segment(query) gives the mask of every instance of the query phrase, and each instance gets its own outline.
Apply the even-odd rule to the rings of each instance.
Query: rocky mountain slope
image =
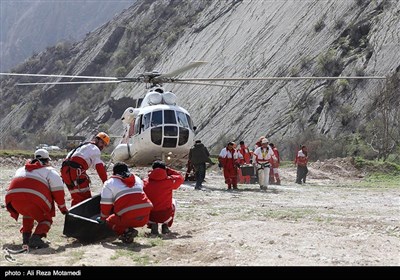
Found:
[[[264,76],[326,76],[351,75],[386,76],[398,73],[400,68],[400,54],[398,50],[400,23],[400,1],[289,1],[167,1],[147,0],[138,2],[105,25],[93,31],[81,42],[74,44],[60,44],[34,56],[24,64],[16,68],[16,72],[108,76],[131,76],[154,69],[165,72],[178,68],[194,60],[204,60],[210,63],[185,73],[181,77],[241,77]],[[180,105],[188,109],[198,129],[198,137],[214,152],[219,150],[227,140],[243,140],[247,143],[254,143],[259,136],[267,134],[272,142],[279,143],[283,155],[292,156],[293,146],[320,135],[333,139],[354,133],[372,117],[370,109],[375,96],[380,94],[385,85],[383,80],[348,81],[320,81],[288,81],[235,83],[243,88],[223,88],[219,87],[166,84],[166,88],[177,94]],[[2,82],[0,124],[2,146],[16,144],[30,145],[32,139],[59,142],[68,134],[80,134],[89,137],[96,131],[105,130],[114,135],[123,134],[120,116],[131,100],[143,97],[145,92],[144,84],[69,86],[16,87],[14,82],[31,79],[4,78]]]
[[[60,41],[74,41],[83,39],[85,34],[89,32],[108,21],[114,16],[126,8],[133,4],[136,0],[125,0],[103,1],[95,0],[88,1],[84,0],[74,1],[38,1],[36,0],[26,1],[2,0],[0,4],[0,62],[0,70],[5,71],[27,59],[34,53],[40,52],[47,47],[55,44]]]

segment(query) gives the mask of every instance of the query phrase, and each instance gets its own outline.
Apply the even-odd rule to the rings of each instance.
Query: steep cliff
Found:
[[[126,8],[133,4],[136,0],[124,0],[104,1],[94,0],[88,1],[84,0],[72,1],[40,1],[36,0],[26,1],[2,0],[0,3],[0,70],[5,71],[28,58],[34,53],[38,52],[49,46],[53,45],[60,41],[70,41],[81,40],[87,32],[89,32],[108,21],[114,16]]]
[[[60,44],[32,57],[24,64],[16,68],[16,72],[109,76],[131,76],[154,69],[167,72],[195,60],[206,60],[208,64],[185,73],[182,77],[215,77],[369,75],[384,76],[398,73],[400,66],[399,40],[400,20],[400,1],[289,1],[147,1],[138,2],[108,23],[92,32],[82,41],[74,45]],[[320,134],[333,139],[354,133],[371,118],[370,104],[374,97],[382,91],[385,83],[377,80],[357,81],[344,80],[338,81],[298,81],[254,82],[236,83],[243,88],[228,88],[165,84],[166,88],[177,94],[180,105],[188,109],[198,129],[198,137],[216,153],[228,140],[243,140],[251,145],[259,136],[267,135],[273,143],[277,143],[284,155],[292,157],[293,146]],[[17,87],[14,82],[30,79],[5,78],[2,83],[1,137],[3,147],[14,142],[29,144],[30,134],[37,142],[43,136],[59,142],[68,134],[81,134],[89,136],[99,129],[118,135],[122,133],[120,115],[131,100],[143,97],[145,92],[143,84],[72,86]]]

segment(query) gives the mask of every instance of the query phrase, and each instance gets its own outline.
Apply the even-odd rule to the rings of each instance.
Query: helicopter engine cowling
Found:
[[[115,162],[122,161],[122,162],[127,160],[132,157],[132,154],[130,154],[133,150],[133,145],[131,144],[120,144],[114,149],[112,158],[114,163]]]
[[[162,97],[163,97],[164,104],[171,105],[176,105],[176,95],[174,93],[170,92],[165,92]]]
[[[162,102],[162,97],[161,93],[155,92],[149,92],[146,97],[149,99],[147,100],[149,105],[154,105],[161,104]]]

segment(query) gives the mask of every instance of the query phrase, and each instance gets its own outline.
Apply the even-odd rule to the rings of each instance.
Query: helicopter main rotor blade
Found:
[[[242,88],[241,86],[235,85],[230,85],[214,83],[206,83],[194,82],[178,81],[177,82],[173,82],[173,83],[180,84],[190,84],[197,85],[212,86],[229,87]]]
[[[279,80],[327,80],[350,79],[386,79],[386,77],[382,76],[348,76],[326,77],[322,77],[324,76],[317,77],[313,77],[307,76],[309,77],[255,77],[245,78],[241,77],[235,78],[189,78],[175,79],[171,79],[171,82],[194,81],[253,81],[272,80],[270,81]]]
[[[165,77],[171,77],[176,76],[193,68],[195,68],[199,66],[208,63],[205,61],[193,61],[187,65],[177,69],[171,72],[164,74],[161,75],[155,78],[157,79]]]
[[[121,83],[125,81],[120,81],[116,80],[118,81],[89,81],[71,82],[48,82],[30,83],[18,83],[15,85],[22,86],[27,86],[44,85],[60,85],[79,84],[102,84],[117,83]]]
[[[117,80],[121,78],[116,77],[109,77],[89,76],[82,76],[66,75],[62,75],[44,74],[40,74],[20,73],[0,73],[0,75],[13,76],[25,76],[30,77],[28,76],[35,77],[54,77],[58,78],[85,79],[93,79],[112,80]]]

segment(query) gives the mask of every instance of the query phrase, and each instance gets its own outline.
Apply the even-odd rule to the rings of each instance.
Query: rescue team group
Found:
[[[235,142],[229,142],[226,147],[222,149],[218,157],[219,167],[223,169],[223,173],[225,181],[228,190],[236,190],[238,183],[251,183],[251,176],[242,174],[241,167],[246,166],[256,171],[256,177],[261,189],[266,190],[269,184],[273,184],[280,185],[281,183],[279,172],[280,160],[279,152],[273,143],[269,143],[267,137],[261,136],[255,145],[254,152],[250,151],[243,141],[240,141],[240,147],[237,147]],[[196,182],[195,189],[201,190],[205,176],[206,162],[213,164],[209,157],[210,155],[206,147],[202,144],[200,140],[196,140],[194,145],[189,152],[189,158],[185,180],[189,180],[190,174],[194,168]],[[303,145],[297,153],[294,162],[297,167],[297,174],[296,183],[300,184],[305,182],[308,171],[307,167],[308,159],[307,147]]]
[[[184,178],[178,171],[166,166],[164,162],[158,161],[153,162],[152,169],[143,180],[130,172],[128,166],[120,161],[113,166],[112,176],[108,177],[105,165],[101,158],[101,152],[110,142],[110,138],[105,132],[99,132],[92,141],[83,143],[68,153],[62,164],[61,171],[61,176],[50,164],[51,159],[47,150],[43,149],[36,150],[33,159],[26,162],[24,166],[17,170],[7,189],[5,200],[6,207],[13,219],[18,220],[19,215],[23,216],[21,229],[23,246],[31,248],[45,248],[50,246],[42,238],[47,236],[55,215],[55,202],[63,215],[69,213],[65,202],[64,183],[71,194],[71,207],[91,197],[90,178],[86,172],[90,168],[94,168],[104,184],[101,193],[99,223],[104,223],[113,230],[123,243],[132,243],[138,232],[135,228],[146,226],[151,230],[151,234],[159,234],[158,228],[161,223],[161,234],[169,234],[174,218],[176,206],[173,196],[173,190],[177,189],[184,182]],[[219,161],[224,170],[225,181],[229,189],[237,187],[237,165],[242,161],[250,161],[249,157],[234,148],[235,143],[231,142],[220,152]],[[266,187],[269,176],[269,165],[276,156],[273,151],[273,147],[268,149],[268,140],[263,137],[254,153],[256,163],[259,167],[260,187]],[[189,157],[196,170],[196,189],[200,189],[205,176],[205,162],[210,161],[208,151],[199,139],[190,150]],[[203,156],[197,151],[196,146],[201,147]],[[33,232],[35,220],[38,224]],[[276,177],[279,184],[279,172]]]

